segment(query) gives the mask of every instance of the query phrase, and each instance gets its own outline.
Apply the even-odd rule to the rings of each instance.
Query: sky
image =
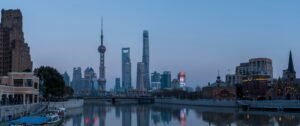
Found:
[[[279,0],[201,0],[90,0],[86,1],[82,0],[28,0],[24,1],[0,0],[0,8],[7,9],[21,9],[23,16],[23,29],[26,41],[30,47],[30,51],[35,68],[44,65],[48,65],[56,68],[62,73],[66,71],[72,77],[73,71],[73,67],[80,67],[84,70],[88,67],[93,67],[97,74],[99,73],[99,54],[96,50],[100,44],[100,37],[101,15],[104,19],[104,43],[107,49],[105,56],[105,60],[107,81],[107,89],[114,88],[114,81],[116,77],[121,77],[121,47],[130,47],[131,51],[132,73],[132,86],[136,87],[136,70],[137,62],[142,61],[142,34],[143,30],[149,30],[150,56],[150,72],[156,71],[160,72],[167,71],[172,71],[172,78],[175,78],[178,72],[185,71],[187,75],[187,85],[192,87],[201,86],[205,86],[209,82],[215,81],[219,71],[223,80],[225,80],[225,75],[234,73],[236,66],[243,62],[247,62],[250,58],[265,57],[273,59],[274,77],[282,76],[282,70],[287,68],[289,51],[292,50],[296,72],[299,71],[300,56],[300,0],[289,0],[287,1]]]

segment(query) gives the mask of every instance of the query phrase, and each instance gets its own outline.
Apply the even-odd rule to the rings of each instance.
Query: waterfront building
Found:
[[[106,48],[103,43],[103,37],[104,39],[103,32],[103,20],[101,17],[101,34],[100,38],[101,40],[101,44],[98,48],[98,52],[100,53],[100,59],[99,74],[99,90],[101,91],[105,91],[106,85],[105,70],[105,56]]]
[[[269,75],[251,75],[243,78],[242,87],[243,98],[246,99],[266,99],[266,95],[268,90],[269,90],[268,85],[270,85],[271,84],[270,77]]]
[[[179,72],[177,76],[178,78],[179,86],[180,88],[184,88],[186,85],[186,73],[184,72]]]
[[[83,86],[82,83],[83,78],[82,77],[82,72],[80,67],[77,67],[73,68],[73,77],[72,77],[73,79],[71,84],[74,91],[74,95],[81,95],[81,90]]]
[[[220,76],[218,75],[217,79],[214,83],[210,84],[209,82],[208,86],[203,87],[202,92],[202,94],[203,98],[208,99],[235,99],[236,97],[236,88],[233,86],[231,86],[223,81],[222,81]]]
[[[154,71],[151,75],[151,84],[152,90],[157,90],[161,88],[161,80],[160,82],[161,78],[161,74],[155,71],[155,73]]]
[[[149,32],[146,30],[144,30],[143,33],[143,57],[142,61],[144,64],[144,80],[143,78],[144,83],[144,87],[148,90],[150,90],[150,81],[149,66]]]
[[[250,59],[249,62],[250,66],[249,67],[249,71],[250,75],[266,75],[270,77],[271,78],[273,78],[273,71],[272,60],[268,58],[252,58],[254,59]]]
[[[1,76],[0,79],[0,87],[1,105],[23,104],[29,104],[38,103],[39,101],[39,78],[33,75],[33,73],[29,72],[10,72],[5,76]]]
[[[171,88],[171,72],[169,71],[164,71],[161,77],[161,89],[170,88]]]
[[[240,77],[234,74],[227,74],[226,77],[226,81],[224,82],[232,86],[236,84],[237,84],[241,83],[239,82],[239,78],[237,77]]]
[[[273,71],[272,60],[268,58],[251,58],[253,59],[249,59],[249,62],[243,63],[236,67],[235,74],[233,75],[229,75],[231,74],[226,75],[226,82],[230,84],[230,85],[241,84],[243,83],[243,78],[247,78],[247,76],[261,76],[259,75],[265,76],[269,76],[269,78],[270,82],[273,77]]]
[[[126,91],[132,89],[131,80],[132,79],[131,76],[131,67],[130,52],[130,48],[122,48],[122,88]]]
[[[137,74],[136,89],[139,91],[145,91],[146,89],[144,82],[145,82],[144,79],[144,67],[145,69],[144,65],[146,65],[142,62],[138,62],[137,65]]]
[[[296,72],[294,68],[294,65],[292,56],[292,52],[290,51],[289,55],[288,68],[285,70],[283,70],[283,78],[278,78],[275,83],[273,87],[270,90],[268,96],[269,99],[298,99],[300,98],[299,89],[299,84],[297,81],[296,76]]]
[[[27,43],[25,43],[24,35],[23,31],[22,14],[20,10],[18,9],[14,10],[12,9],[6,10],[2,9],[1,13],[0,34],[0,76],[7,76],[9,72],[24,72],[24,71],[28,72],[32,71],[32,63],[30,53],[30,48]]]
[[[70,83],[70,78],[67,72],[64,72],[66,73],[62,74],[64,82],[66,86],[71,86]]]

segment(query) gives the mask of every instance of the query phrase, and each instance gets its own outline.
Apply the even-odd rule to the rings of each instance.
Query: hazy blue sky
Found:
[[[61,72],[68,72],[72,77],[72,67],[81,66],[83,70],[89,66],[93,67],[98,74],[99,54],[96,50],[100,43],[100,20],[102,15],[104,18],[104,42],[107,48],[106,57],[107,87],[111,89],[114,85],[114,77],[121,77],[121,47],[130,47],[131,51],[133,86],[135,87],[136,75],[136,63],[142,60],[142,31],[145,29],[149,30],[150,42],[150,66],[151,72],[155,70],[161,72],[167,70],[171,70],[174,78],[179,71],[186,71],[188,85],[193,87],[197,85],[206,85],[208,81],[215,81],[219,68],[223,80],[225,74],[234,72],[236,66],[241,62],[248,61],[249,58],[260,57],[267,57],[273,59],[274,77],[278,77],[282,74],[282,70],[287,68],[288,56],[289,50],[292,49],[294,56],[295,69],[299,72],[300,54],[300,0],[294,0],[207,0],[203,1],[197,0],[96,0],[25,0],[21,1],[1,0],[0,4],[0,8],[9,9],[20,8],[23,14],[23,19],[25,38],[31,49],[32,59],[35,67],[42,65],[49,65],[55,67]]]

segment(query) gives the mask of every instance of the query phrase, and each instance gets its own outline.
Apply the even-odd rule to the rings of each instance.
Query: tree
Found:
[[[63,78],[59,72],[56,69],[49,66],[42,66],[40,67],[35,69],[34,72],[35,75],[40,78],[40,82],[41,82],[40,86],[40,90],[44,97],[47,98],[52,96],[56,97],[60,97],[64,96],[65,86]]]

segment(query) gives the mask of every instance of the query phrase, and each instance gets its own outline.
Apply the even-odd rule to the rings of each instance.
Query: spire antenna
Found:
[[[103,16],[101,16],[101,45],[103,45]]]

